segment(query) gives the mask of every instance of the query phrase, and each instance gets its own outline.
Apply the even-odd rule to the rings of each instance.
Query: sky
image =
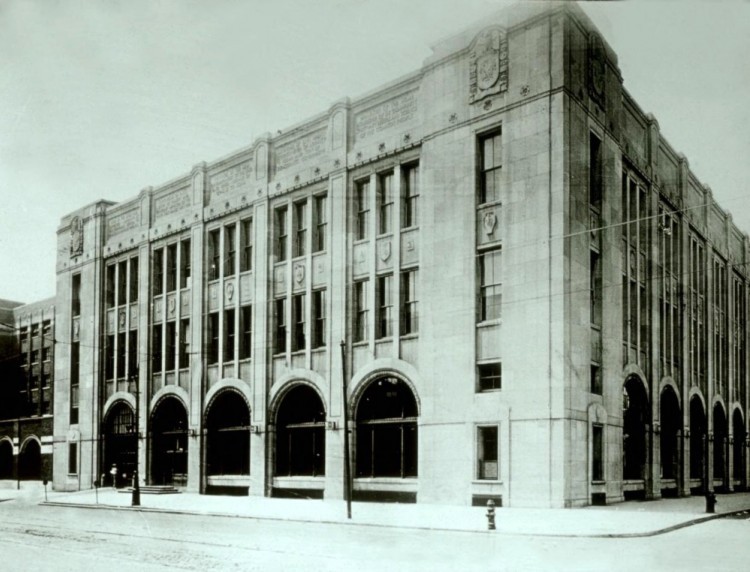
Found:
[[[0,0],[0,298],[29,302],[55,295],[56,230],[63,215],[98,199],[125,201],[147,186],[155,186],[188,172],[197,162],[212,161],[251,144],[261,134],[285,128],[325,110],[344,96],[355,97],[421,67],[433,44],[474,24],[509,3],[487,0],[204,0],[112,0],[96,2],[69,0]],[[671,146],[688,157],[691,168],[743,230],[750,232],[749,185],[750,179],[750,64],[750,2],[582,2],[582,6],[618,55],[625,86],[644,111],[653,113]]]

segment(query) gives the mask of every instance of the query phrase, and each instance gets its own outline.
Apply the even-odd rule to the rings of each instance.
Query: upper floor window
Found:
[[[327,195],[319,195],[314,197],[314,225],[315,235],[313,245],[313,251],[318,252],[326,250],[327,211]]]
[[[233,276],[235,272],[236,244],[235,235],[236,229],[234,224],[224,227],[224,277]]]
[[[250,219],[241,220],[242,248],[240,266],[240,271],[242,272],[252,270],[253,266],[253,221],[250,217]]]
[[[164,286],[163,282],[164,276],[164,271],[163,248],[154,250],[153,257],[153,295],[162,295]]]
[[[209,276],[209,280],[215,280],[219,278],[221,270],[220,269],[221,256],[220,245],[220,229],[216,229],[209,232]]]
[[[590,135],[590,154],[589,187],[589,205],[598,209],[601,207],[603,173],[602,150],[602,144],[600,139],[592,133]]]
[[[362,280],[354,283],[354,301],[355,313],[354,336],[354,341],[359,342],[367,340],[368,324],[367,318],[369,309],[368,288],[369,280]]]
[[[378,214],[379,219],[378,226],[378,230],[381,235],[392,231],[393,203],[393,173],[387,173],[378,176],[377,198]]]
[[[357,210],[355,235],[357,240],[367,238],[369,230],[369,197],[370,181],[367,179],[356,183],[356,206]]]
[[[312,312],[313,316],[312,333],[312,348],[322,347],[326,345],[326,290],[317,290],[312,292]]]
[[[418,225],[418,210],[419,188],[419,169],[418,165],[411,165],[406,167],[403,172],[402,213],[402,228],[408,228],[413,227]]]
[[[499,249],[479,253],[479,274],[480,281],[479,304],[479,322],[497,319],[501,318],[502,294],[502,274],[501,259],[502,251]]]
[[[139,280],[139,260],[137,256],[130,258],[129,264],[130,268],[129,287],[129,301],[134,302],[138,300]]]
[[[177,244],[175,243],[167,246],[166,250],[167,260],[167,292],[172,292],[176,289],[177,283]]]
[[[284,261],[287,257],[287,206],[283,206],[275,209],[276,251],[277,261]]]
[[[479,204],[496,202],[500,200],[502,167],[502,141],[500,132],[497,132],[480,139],[481,154],[480,175]]]
[[[190,239],[183,239],[180,244],[181,251],[180,254],[180,288],[185,288],[190,286],[191,270],[191,246]]]
[[[72,276],[71,288],[72,292],[71,303],[71,313],[73,317],[80,316],[81,310],[81,277],[80,273]]]
[[[118,276],[117,281],[118,285],[117,292],[118,299],[117,304],[122,305],[126,304],[127,288],[127,260],[119,261],[118,268]]]
[[[294,256],[296,257],[305,255],[306,251],[307,224],[306,213],[306,201],[302,201],[294,204],[294,223],[295,227],[294,246]]]
[[[409,270],[401,274],[401,334],[405,335],[417,333],[418,329],[418,308],[417,285],[418,270]]]
[[[251,358],[252,354],[252,307],[248,305],[241,308],[240,319],[240,332],[241,336],[240,341],[240,350],[239,359]]]
[[[389,274],[377,277],[377,338],[391,337],[393,332],[392,323],[393,312],[392,291],[392,282],[393,276]]]
[[[483,427],[478,427],[477,450],[478,467],[477,478],[481,480],[499,480],[498,461],[498,426],[485,426]]]

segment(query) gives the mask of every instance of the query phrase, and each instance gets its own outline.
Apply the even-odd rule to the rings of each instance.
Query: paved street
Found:
[[[747,514],[689,526],[673,532],[642,538],[572,538],[479,532],[422,530],[325,523],[311,523],[108,509],[95,509],[37,505],[38,497],[28,495],[0,502],[0,553],[3,559],[2,569],[22,571],[41,570],[153,571],[168,570],[286,570],[489,570],[745,570],[750,559],[750,521]],[[608,518],[607,511],[590,511],[590,518]]]

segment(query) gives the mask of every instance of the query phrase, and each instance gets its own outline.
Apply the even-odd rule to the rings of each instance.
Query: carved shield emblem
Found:
[[[297,265],[294,269],[294,278],[297,283],[297,284],[301,284],[303,282],[305,275],[305,267],[302,265]]]
[[[477,60],[477,86],[483,90],[489,89],[498,80],[500,71],[499,60],[491,54],[488,54],[481,57]]]
[[[497,223],[497,218],[494,212],[490,211],[484,214],[483,219],[483,228],[485,232],[489,237],[494,231],[495,227]]]
[[[484,30],[477,35],[470,52],[470,103],[477,102],[488,96],[497,94],[506,91],[508,86],[508,64],[507,39],[505,30],[496,26]]]
[[[598,34],[592,34],[589,41],[589,95],[600,105],[604,105],[605,93],[605,80],[606,70],[605,51],[603,42],[601,38]]]
[[[226,298],[228,301],[232,301],[235,290],[235,287],[233,282],[228,282],[225,288],[225,292]]]
[[[70,228],[70,256],[73,257],[82,254],[83,246],[83,224],[82,219],[78,216],[76,216],[71,219]]]
[[[378,247],[379,255],[381,261],[386,262],[390,258],[391,254],[391,244],[390,240],[385,242],[381,242]]]

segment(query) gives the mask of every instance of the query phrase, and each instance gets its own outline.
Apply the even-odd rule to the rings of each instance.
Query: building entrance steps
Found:
[[[130,508],[130,495],[121,495],[114,491],[101,489],[97,495],[94,490],[72,493],[52,492],[42,505],[119,510],[134,510],[258,519],[378,526],[520,535],[601,537],[634,537],[660,534],[716,518],[726,517],[750,509],[750,493],[717,494],[716,514],[706,514],[704,497],[699,496],[651,501],[634,501],[599,507],[565,509],[497,508],[495,514],[496,532],[487,531],[486,508],[427,504],[353,503],[351,521],[347,520],[345,502],[338,500],[304,500],[257,497],[211,496],[188,492],[179,494],[148,496],[139,507]]]

